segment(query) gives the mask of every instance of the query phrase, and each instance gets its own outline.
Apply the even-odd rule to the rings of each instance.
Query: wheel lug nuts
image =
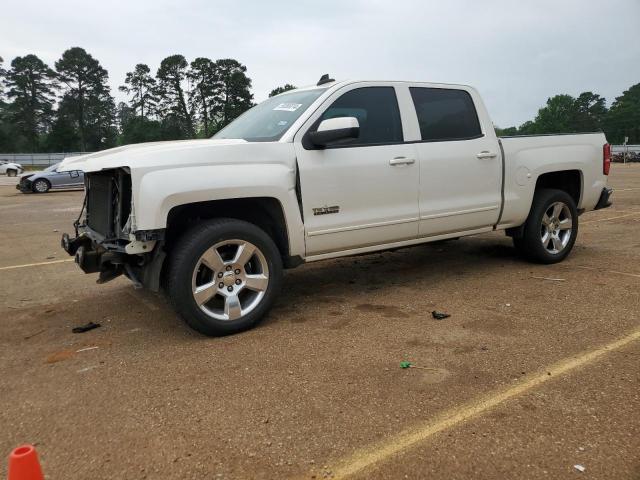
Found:
[[[236,269],[235,272],[235,274],[240,274],[240,269]]]
[[[221,272],[220,271],[217,275],[218,278],[222,278],[223,277],[223,273]]]
[[[232,286],[228,286],[230,287],[227,287],[227,289],[229,292],[233,291],[233,287]]]
[[[240,285],[241,284],[241,280],[240,279],[236,279],[235,282],[236,285]]]
[[[229,271],[233,268],[231,266],[226,266],[226,271]]]
[[[224,286],[224,283],[220,282],[222,283],[218,283],[220,284],[218,285],[221,290]]]

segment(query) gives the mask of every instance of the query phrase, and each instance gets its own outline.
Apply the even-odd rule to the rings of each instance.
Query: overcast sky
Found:
[[[112,0],[104,2],[68,0],[18,0],[4,2],[0,19],[0,54],[8,64],[15,56],[35,53],[51,66],[68,47],[81,46],[98,59],[109,72],[112,92],[119,101],[124,98],[117,88],[136,63],[147,63],[155,73],[161,58],[180,52],[190,61],[197,57],[234,58],[247,65],[256,101],[264,100],[273,87],[289,82],[300,86],[315,83],[322,73],[330,73],[335,79],[392,79],[468,83],[479,89],[496,124],[500,126],[517,125],[533,117],[549,96],[560,93],[575,95],[587,90],[604,95],[609,103],[626,89],[640,80],[640,0],[356,0],[229,1],[199,0]]]

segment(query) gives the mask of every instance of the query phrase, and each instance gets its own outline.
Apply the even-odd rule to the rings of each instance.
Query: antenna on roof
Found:
[[[334,82],[336,80],[329,77],[329,74],[323,74],[317,84],[317,86],[319,86],[328,83]]]

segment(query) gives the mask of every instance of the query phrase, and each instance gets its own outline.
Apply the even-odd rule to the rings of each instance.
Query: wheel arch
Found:
[[[572,169],[568,170],[564,170],[547,172],[537,176],[534,194],[541,189],[556,189],[564,191],[570,195],[575,202],[576,206],[581,205],[583,190],[583,172],[578,169]]]
[[[174,245],[184,232],[200,221],[218,218],[231,218],[246,221],[260,228],[270,236],[278,248],[285,266],[295,266],[298,257],[291,254],[290,242],[284,209],[280,201],[273,197],[244,197],[240,198],[212,200],[176,205],[168,212],[165,236],[165,248],[169,253]]]

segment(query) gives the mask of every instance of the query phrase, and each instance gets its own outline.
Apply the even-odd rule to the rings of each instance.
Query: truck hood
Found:
[[[133,170],[152,170],[182,166],[188,166],[235,163],[274,163],[278,151],[293,149],[292,145],[278,142],[251,143],[241,139],[206,139],[200,140],[166,141],[129,145],[80,156],[66,157],[58,168],[59,171],[81,170],[85,172],[91,172],[122,167],[127,167]],[[283,160],[289,156],[283,155]]]

